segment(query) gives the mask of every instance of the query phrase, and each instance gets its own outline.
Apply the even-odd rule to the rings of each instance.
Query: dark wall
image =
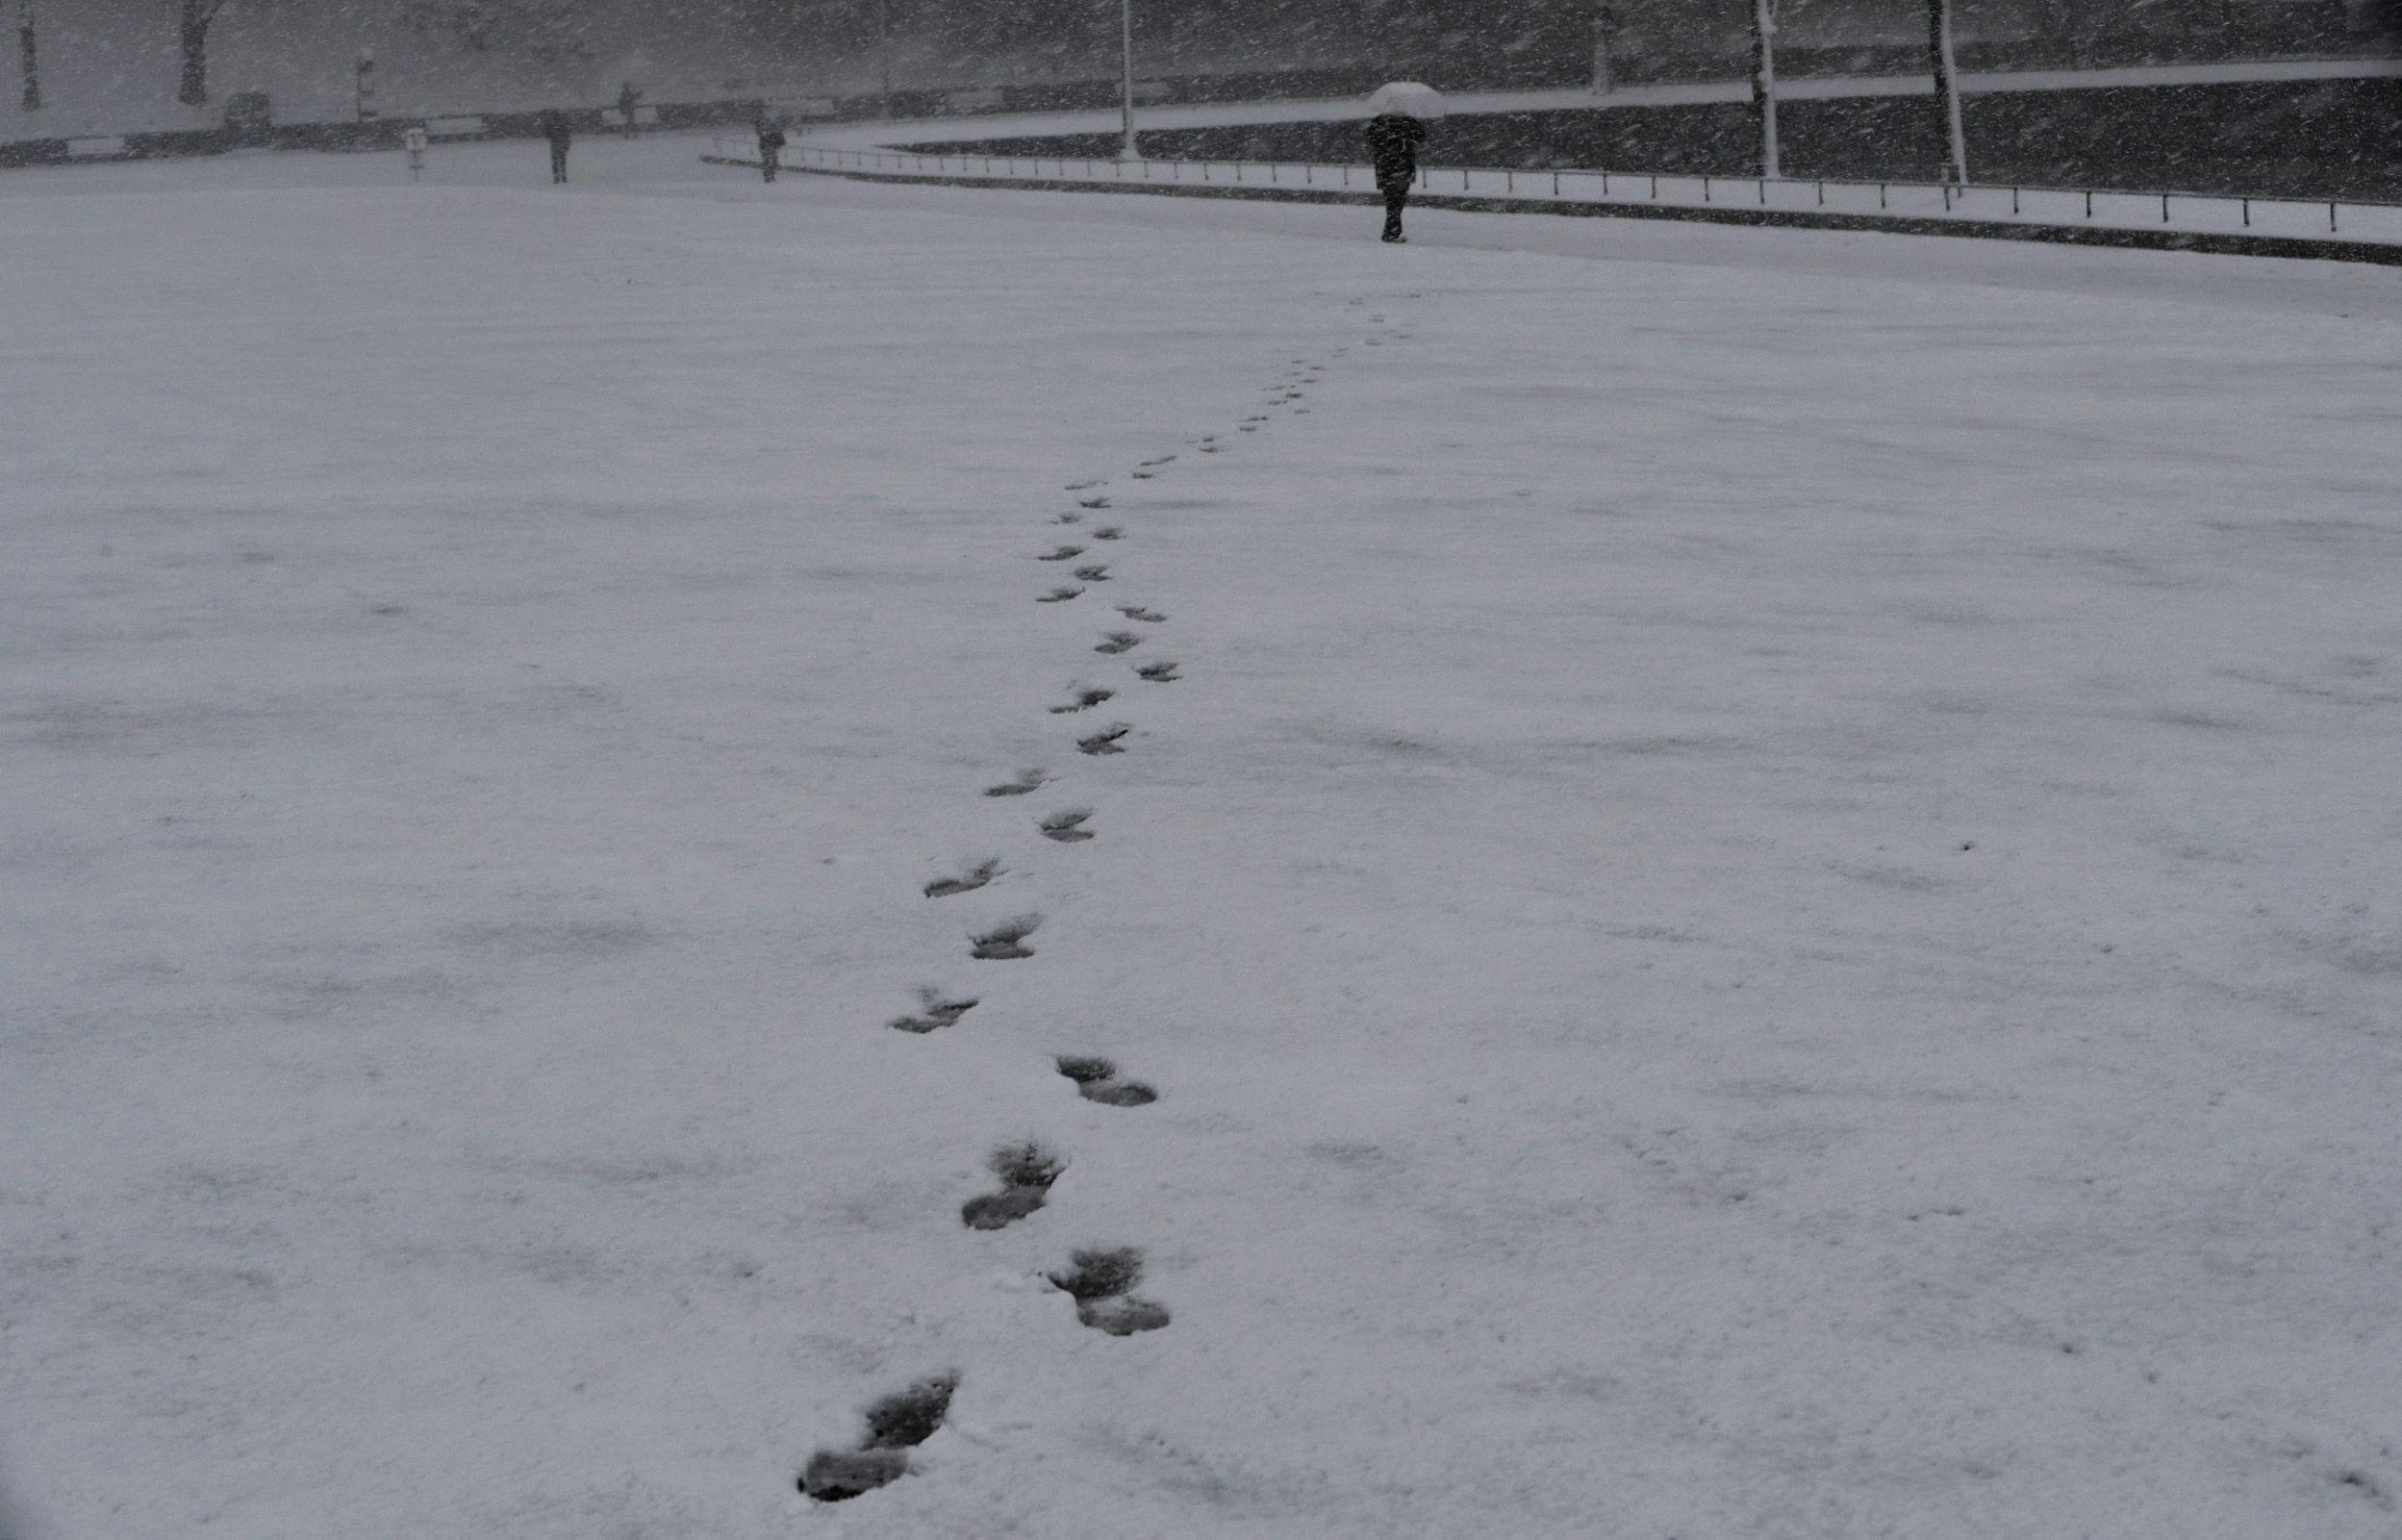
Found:
[[[1989,94],[1966,99],[1972,171],[1980,182],[2402,201],[2402,80],[2378,80]],[[1426,157],[1431,164],[1525,168],[1575,167],[1743,176],[1755,173],[1758,134],[1748,107],[1729,106],[1459,115],[1436,126]],[[1784,103],[1780,114],[1785,174],[1800,178],[1929,180],[1937,174],[1939,141],[1933,97]],[[1146,153],[1164,158],[1355,163],[1362,157],[1356,121],[1153,131],[1140,136]],[[1116,135],[1089,135],[923,147],[926,152],[1112,156]]]

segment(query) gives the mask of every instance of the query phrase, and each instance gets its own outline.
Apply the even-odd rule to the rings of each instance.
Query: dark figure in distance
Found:
[[[567,183],[567,161],[572,139],[572,124],[568,114],[556,109],[546,109],[541,113],[538,120],[540,131],[549,144],[553,184]]]
[[[756,125],[764,180],[771,184],[775,182],[779,170],[780,155],[787,142],[787,137],[781,122],[771,114],[761,116]]]
[[[1403,212],[1417,175],[1417,156],[1428,136],[1424,123],[1401,114],[1385,114],[1369,120],[1365,132],[1378,187],[1384,196],[1386,215],[1382,238],[1385,242],[1403,242]]]

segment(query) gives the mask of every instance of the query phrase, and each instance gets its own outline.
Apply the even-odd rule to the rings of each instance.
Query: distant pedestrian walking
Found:
[[[553,184],[565,184],[568,180],[568,159],[572,140],[572,123],[568,114],[556,109],[546,109],[540,114],[539,129],[549,145]]]
[[[780,156],[787,142],[787,136],[780,120],[771,114],[761,116],[756,125],[756,129],[764,180],[771,185],[776,181],[780,165]]]
[[[1418,155],[1429,136],[1425,121],[1442,116],[1445,110],[1440,94],[1422,85],[1404,82],[1383,86],[1369,98],[1365,136],[1377,185],[1383,196],[1386,215],[1381,240],[1392,244],[1405,242],[1402,216],[1418,175]]]

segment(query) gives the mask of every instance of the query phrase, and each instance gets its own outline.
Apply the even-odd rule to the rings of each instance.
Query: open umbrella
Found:
[[[1378,88],[1367,100],[1367,114],[1371,117],[1397,114],[1427,122],[1439,120],[1446,115],[1447,106],[1441,94],[1432,88],[1418,82],[1393,82]]]

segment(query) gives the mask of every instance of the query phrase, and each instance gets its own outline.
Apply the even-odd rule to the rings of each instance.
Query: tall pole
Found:
[[[893,63],[889,0],[877,0],[877,12],[881,79],[880,116],[888,121],[893,115]]]
[[[38,112],[42,109],[39,82],[37,36],[32,0],[17,0],[17,22],[22,76],[21,109],[26,114]]]
[[[1754,0],[1755,67],[1754,99],[1761,135],[1761,175],[1774,180],[1782,176],[1773,41],[1775,27],[1771,0]]]
[[[1950,0],[1929,0],[1930,41],[1938,114],[1948,154],[1947,173],[1952,181],[1964,188],[1969,182],[1963,116],[1958,86]]]
[[[1135,128],[1135,79],[1133,47],[1132,0],[1122,0],[1123,117],[1123,141],[1120,159],[1130,162],[1140,159]]]

